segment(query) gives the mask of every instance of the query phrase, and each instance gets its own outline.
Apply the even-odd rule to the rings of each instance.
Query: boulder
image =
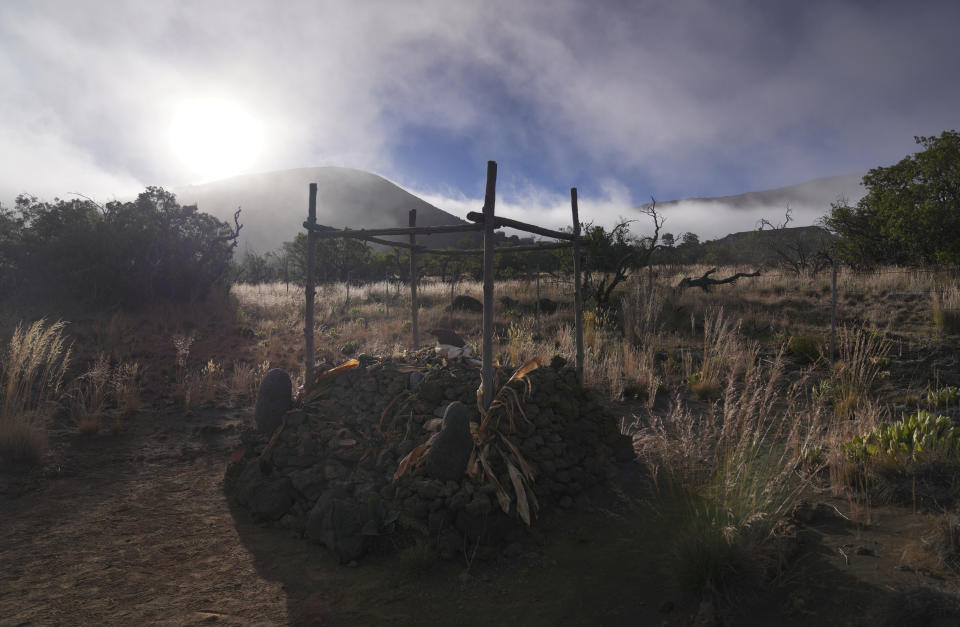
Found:
[[[291,508],[295,501],[295,493],[289,478],[283,477],[260,484],[253,489],[247,496],[248,508],[255,519],[267,521],[276,521],[282,518]]]
[[[369,517],[367,508],[351,500],[341,490],[333,489],[323,494],[310,512],[305,527],[305,534],[309,540],[326,546],[342,564],[362,557],[365,550],[366,538],[363,531]]]
[[[454,310],[461,310],[475,312],[483,312],[483,305],[481,301],[467,295],[457,295],[454,299],[451,305]]]
[[[272,434],[282,422],[284,414],[289,410],[292,404],[292,382],[290,376],[284,371],[280,369],[272,369],[265,374],[258,391],[254,415],[258,431],[267,434]]]
[[[443,419],[442,427],[435,440],[426,455],[424,469],[425,475],[442,481],[459,481],[466,470],[467,464],[474,445],[470,432],[468,411],[465,405],[458,401],[454,401],[447,407]]]
[[[551,314],[556,312],[558,308],[558,304],[550,299],[546,298],[541,298],[538,302],[539,307],[539,311],[542,313]]]
[[[508,296],[504,296],[500,298],[501,305],[506,309],[515,309],[519,308],[520,303],[519,301]]]

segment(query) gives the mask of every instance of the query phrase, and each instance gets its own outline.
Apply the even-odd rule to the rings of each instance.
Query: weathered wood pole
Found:
[[[540,312],[541,288],[540,277],[540,268],[538,263],[536,270],[536,290],[535,313],[535,319],[537,326],[539,332]]]
[[[416,249],[410,248],[410,280],[411,302],[412,344],[412,350],[416,351],[419,347],[418,309],[417,292],[418,274]],[[416,227],[416,209],[409,210],[409,227]],[[409,236],[409,242],[411,246],[415,246],[416,240],[416,235],[412,232]]]
[[[835,257],[832,261],[832,279],[831,302],[831,331],[830,348],[831,360],[837,359],[836,344],[836,326],[837,304],[837,281],[838,265]]]
[[[305,296],[306,301],[305,306],[305,370],[304,391],[310,391],[314,381],[314,316],[315,282],[314,272],[315,238],[314,230],[309,227],[307,237],[307,266]],[[310,226],[316,225],[316,207],[317,183],[310,183],[309,188],[308,222]]]
[[[575,321],[576,353],[576,368],[578,380],[581,388],[584,384],[584,356],[583,333],[583,309],[581,275],[580,240],[580,226],[578,210],[577,188],[571,188],[571,202],[574,239],[573,244],[574,272],[574,299]]]
[[[388,318],[390,314],[390,293],[389,286],[390,288],[389,276],[389,271],[385,275],[385,288],[384,299],[385,311]]]
[[[450,292],[449,301],[450,299],[448,322],[448,326],[452,331],[453,327],[454,307],[454,302],[455,294],[454,296],[455,286],[455,277],[451,275],[450,280]]]
[[[497,164],[493,161],[488,161],[484,204],[483,209],[484,225],[483,234],[483,297],[482,332],[482,402],[484,411],[488,410],[493,400],[494,392],[493,338],[494,304],[494,231]]]

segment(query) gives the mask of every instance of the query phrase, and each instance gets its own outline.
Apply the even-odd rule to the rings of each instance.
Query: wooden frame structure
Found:
[[[355,238],[383,245],[410,250],[410,274],[412,349],[419,348],[417,285],[417,257],[424,254],[443,255],[483,255],[482,367],[482,399],[484,410],[488,409],[493,400],[494,390],[493,346],[494,290],[494,256],[498,253],[516,253],[572,247],[574,262],[574,302],[576,349],[576,369],[580,386],[584,381],[583,312],[580,249],[580,228],[576,188],[571,188],[572,233],[557,231],[495,215],[497,163],[489,160],[487,167],[485,198],[482,212],[470,212],[466,217],[472,224],[423,227],[416,227],[416,209],[409,211],[409,227],[373,229],[343,230],[317,224],[316,219],[317,184],[312,182],[309,187],[308,219],[302,224],[307,231],[307,274],[305,318],[305,387],[309,388],[314,380],[314,317],[315,279],[313,270],[316,240],[320,238]],[[416,235],[470,232],[483,231],[483,248],[460,250],[431,249],[416,243]],[[494,236],[496,229],[504,227],[555,239],[561,242],[549,244],[495,247]],[[409,243],[380,239],[384,236],[405,236],[409,236]]]

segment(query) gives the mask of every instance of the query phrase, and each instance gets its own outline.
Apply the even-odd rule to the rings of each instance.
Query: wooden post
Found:
[[[389,279],[389,271],[385,275],[385,289],[384,298],[385,312],[387,317],[389,318],[390,312],[390,292],[389,288],[390,284]]]
[[[535,319],[538,332],[539,330],[540,308],[541,293],[540,272],[539,263],[536,269],[536,290],[535,313]]]
[[[652,302],[653,294],[653,275],[652,258],[648,263],[648,300]]]
[[[838,265],[835,257],[832,261],[832,275],[831,306],[832,310],[831,317],[831,331],[830,348],[831,360],[837,360],[836,343],[836,323],[837,301],[837,277]]]
[[[309,392],[313,384],[314,364],[314,317],[315,281],[314,273],[315,235],[313,229],[308,229],[307,240],[307,271],[305,293],[306,302],[305,307],[305,372],[304,391]],[[316,225],[316,208],[317,184],[312,182],[309,187],[308,223]]]
[[[418,311],[417,292],[417,281],[418,283],[416,256],[416,249],[410,248],[410,280],[411,302],[412,342],[412,350],[416,351],[419,347]],[[416,209],[409,210],[409,225],[411,228],[416,226]],[[409,238],[410,245],[414,247],[416,240],[416,234],[410,233]]]
[[[494,302],[494,239],[495,199],[497,164],[493,161],[488,161],[483,216],[484,221],[483,238],[483,303],[482,326],[482,399],[483,410],[487,411],[492,403],[494,394],[493,338]]]
[[[448,320],[448,326],[452,331],[453,329],[454,303],[455,277],[451,275],[450,280],[450,304]]]
[[[580,225],[578,211],[577,188],[571,188],[571,199],[573,230],[575,237],[573,241],[574,271],[574,299],[575,321],[576,351],[576,368],[578,380],[581,388],[584,384],[584,356],[583,333],[583,307],[581,287],[580,231]]]
[[[346,279],[346,293],[345,308],[349,310],[350,304],[350,290],[351,276],[351,272],[348,269]]]

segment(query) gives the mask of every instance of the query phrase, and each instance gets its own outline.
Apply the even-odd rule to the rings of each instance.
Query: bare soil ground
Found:
[[[669,531],[643,503],[644,484],[639,468],[625,466],[618,487],[629,495],[595,492],[571,510],[556,512],[540,520],[527,540],[486,561],[461,559],[425,565],[386,552],[369,556],[353,567],[341,566],[322,548],[313,546],[283,530],[258,526],[241,510],[231,508],[222,490],[222,475],[240,423],[250,419],[249,410],[207,407],[189,413],[157,408],[134,419],[122,434],[80,437],[70,432],[54,432],[54,461],[41,469],[0,474],[0,623],[14,625],[87,624],[300,624],[304,625],[539,624],[548,625],[743,624],[877,624],[908,615],[910,624],[948,624],[958,616],[950,595],[958,590],[957,579],[925,551],[920,540],[931,532],[932,518],[903,508],[873,508],[870,525],[856,525],[838,517],[818,518],[800,528],[801,553],[783,571],[771,591],[742,589],[726,601],[724,610],[675,596],[662,576],[669,563]],[[850,513],[848,503],[837,501],[839,510]]]

